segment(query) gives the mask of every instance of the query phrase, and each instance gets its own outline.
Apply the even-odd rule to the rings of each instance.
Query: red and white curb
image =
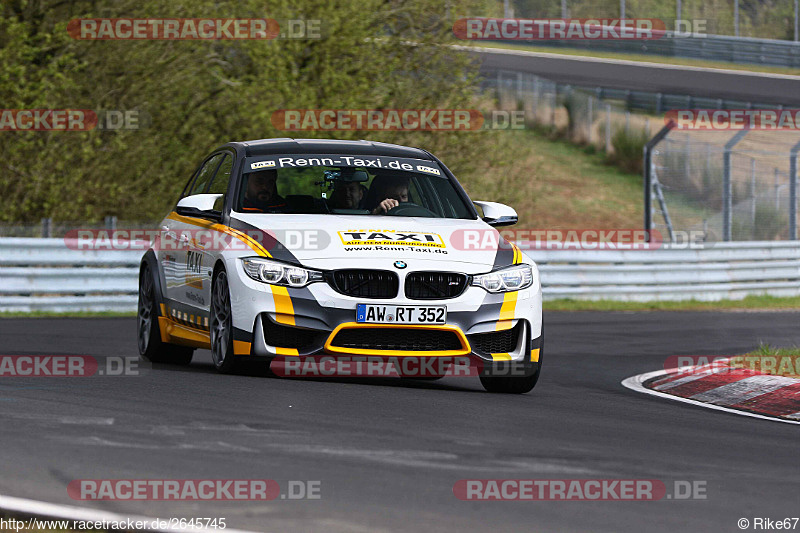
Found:
[[[718,360],[711,364],[698,366],[661,370],[630,377],[622,381],[622,385],[638,392],[713,409],[751,417],[793,424],[800,424],[800,379],[765,374],[751,369],[729,367],[726,360]]]
[[[44,521],[51,520],[86,522],[124,523],[130,520],[134,522],[141,522],[145,525],[142,530],[157,532],[190,531],[210,531],[220,532],[218,529],[202,527],[174,526],[169,524],[165,527],[151,527],[154,521],[169,522],[169,519],[159,519],[137,516],[125,515],[92,509],[73,506],[68,506],[8,496],[0,495],[0,514],[7,513],[29,517],[34,517]],[[224,533],[254,533],[246,531],[227,528]]]

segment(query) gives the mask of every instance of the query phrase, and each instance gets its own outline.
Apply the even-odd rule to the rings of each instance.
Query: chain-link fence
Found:
[[[701,231],[718,240],[784,240],[797,238],[796,221],[797,189],[792,186],[791,176],[796,176],[797,151],[800,146],[800,131],[702,131],[673,129],[653,148],[650,167],[651,211],[652,228],[661,230],[665,237],[678,231]]]
[[[797,191],[790,176],[796,176],[797,154],[800,149],[800,130],[740,130],[705,131],[673,129],[653,147],[645,183],[650,189],[650,209],[644,224],[661,231],[664,240],[673,241],[680,232],[706,233],[706,240],[744,241],[749,240],[797,240]],[[577,144],[592,145],[604,152],[619,165],[632,171],[640,171],[644,146],[665,125],[664,112],[670,109],[768,109],[776,106],[626,91],[618,94],[599,88],[574,87],[553,82],[528,73],[500,71],[484,79],[483,88],[494,92],[502,109],[524,109],[527,125],[551,128]]]
[[[631,109],[650,109],[657,105],[656,95],[649,93],[640,93],[628,91],[611,91],[600,88],[582,88],[558,83],[528,73],[505,71],[498,71],[483,79],[482,90],[495,93],[500,108],[523,110],[527,126],[542,126],[557,130],[574,142],[581,144],[590,144],[607,153],[614,153],[614,136],[621,131],[632,136],[649,138],[651,132],[657,131],[662,125],[657,117],[633,113]],[[669,97],[663,100],[665,95],[658,95],[659,100],[669,102]]]
[[[29,237],[37,238],[64,237],[81,230],[115,230],[119,229],[130,230],[151,230],[157,227],[157,222],[121,221],[115,216],[106,216],[103,222],[56,221],[50,218],[42,218],[39,223],[17,224],[0,224],[0,237]]]

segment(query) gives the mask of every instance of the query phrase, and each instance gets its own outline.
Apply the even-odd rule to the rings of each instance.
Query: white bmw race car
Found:
[[[189,364],[195,348],[210,349],[215,367],[222,373],[232,372],[240,361],[261,358],[268,360],[313,357],[462,358],[475,363],[483,386],[491,392],[528,393],[538,381],[543,347],[541,288],[537,266],[493,227],[517,223],[516,211],[499,203],[471,201],[450,170],[426,150],[365,141],[270,139],[226,144],[207,156],[187,183],[173,211],[161,222],[160,232],[141,262],[138,313],[138,342],[140,354],[151,362]]]

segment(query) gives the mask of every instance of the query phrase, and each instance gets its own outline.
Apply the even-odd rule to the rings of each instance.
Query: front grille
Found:
[[[434,351],[459,350],[463,348],[458,336],[454,331],[404,328],[349,328],[340,330],[332,340],[331,345],[339,348],[409,351]]]
[[[515,327],[507,330],[485,333],[468,335],[468,339],[473,350],[488,354],[495,353],[506,353],[513,352],[517,347],[519,336],[522,329],[522,322],[519,322]]]
[[[455,298],[461,294],[467,286],[468,276],[460,273],[442,272],[413,272],[406,277],[405,284],[405,293],[408,298],[422,300]]]
[[[271,346],[287,348],[294,348],[300,350],[307,350],[322,346],[327,336],[326,332],[319,332],[302,328],[298,328],[274,323],[268,316],[262,314],[262,319],[264,338],[267,344]]]
[[[329,278],[329,282],[334,289],[343,294],[350,296],[362,298],[395,298],[398,292],[399,282],[397,274],[390,271],[355,269],[335,270]]]

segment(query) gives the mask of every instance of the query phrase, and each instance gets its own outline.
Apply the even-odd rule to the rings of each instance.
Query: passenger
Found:
[[[335,209],[363,209],[362,204],[364,198],[365,188],[361,183],[354,181],[336,181],[333,193],[331,199],[331,207]]]
[[[249,173],[243,204],[243,210],[250,211],[266,211],[264,210],[285,206],[285,200],[277,193],[277,171],[272,169]]]

